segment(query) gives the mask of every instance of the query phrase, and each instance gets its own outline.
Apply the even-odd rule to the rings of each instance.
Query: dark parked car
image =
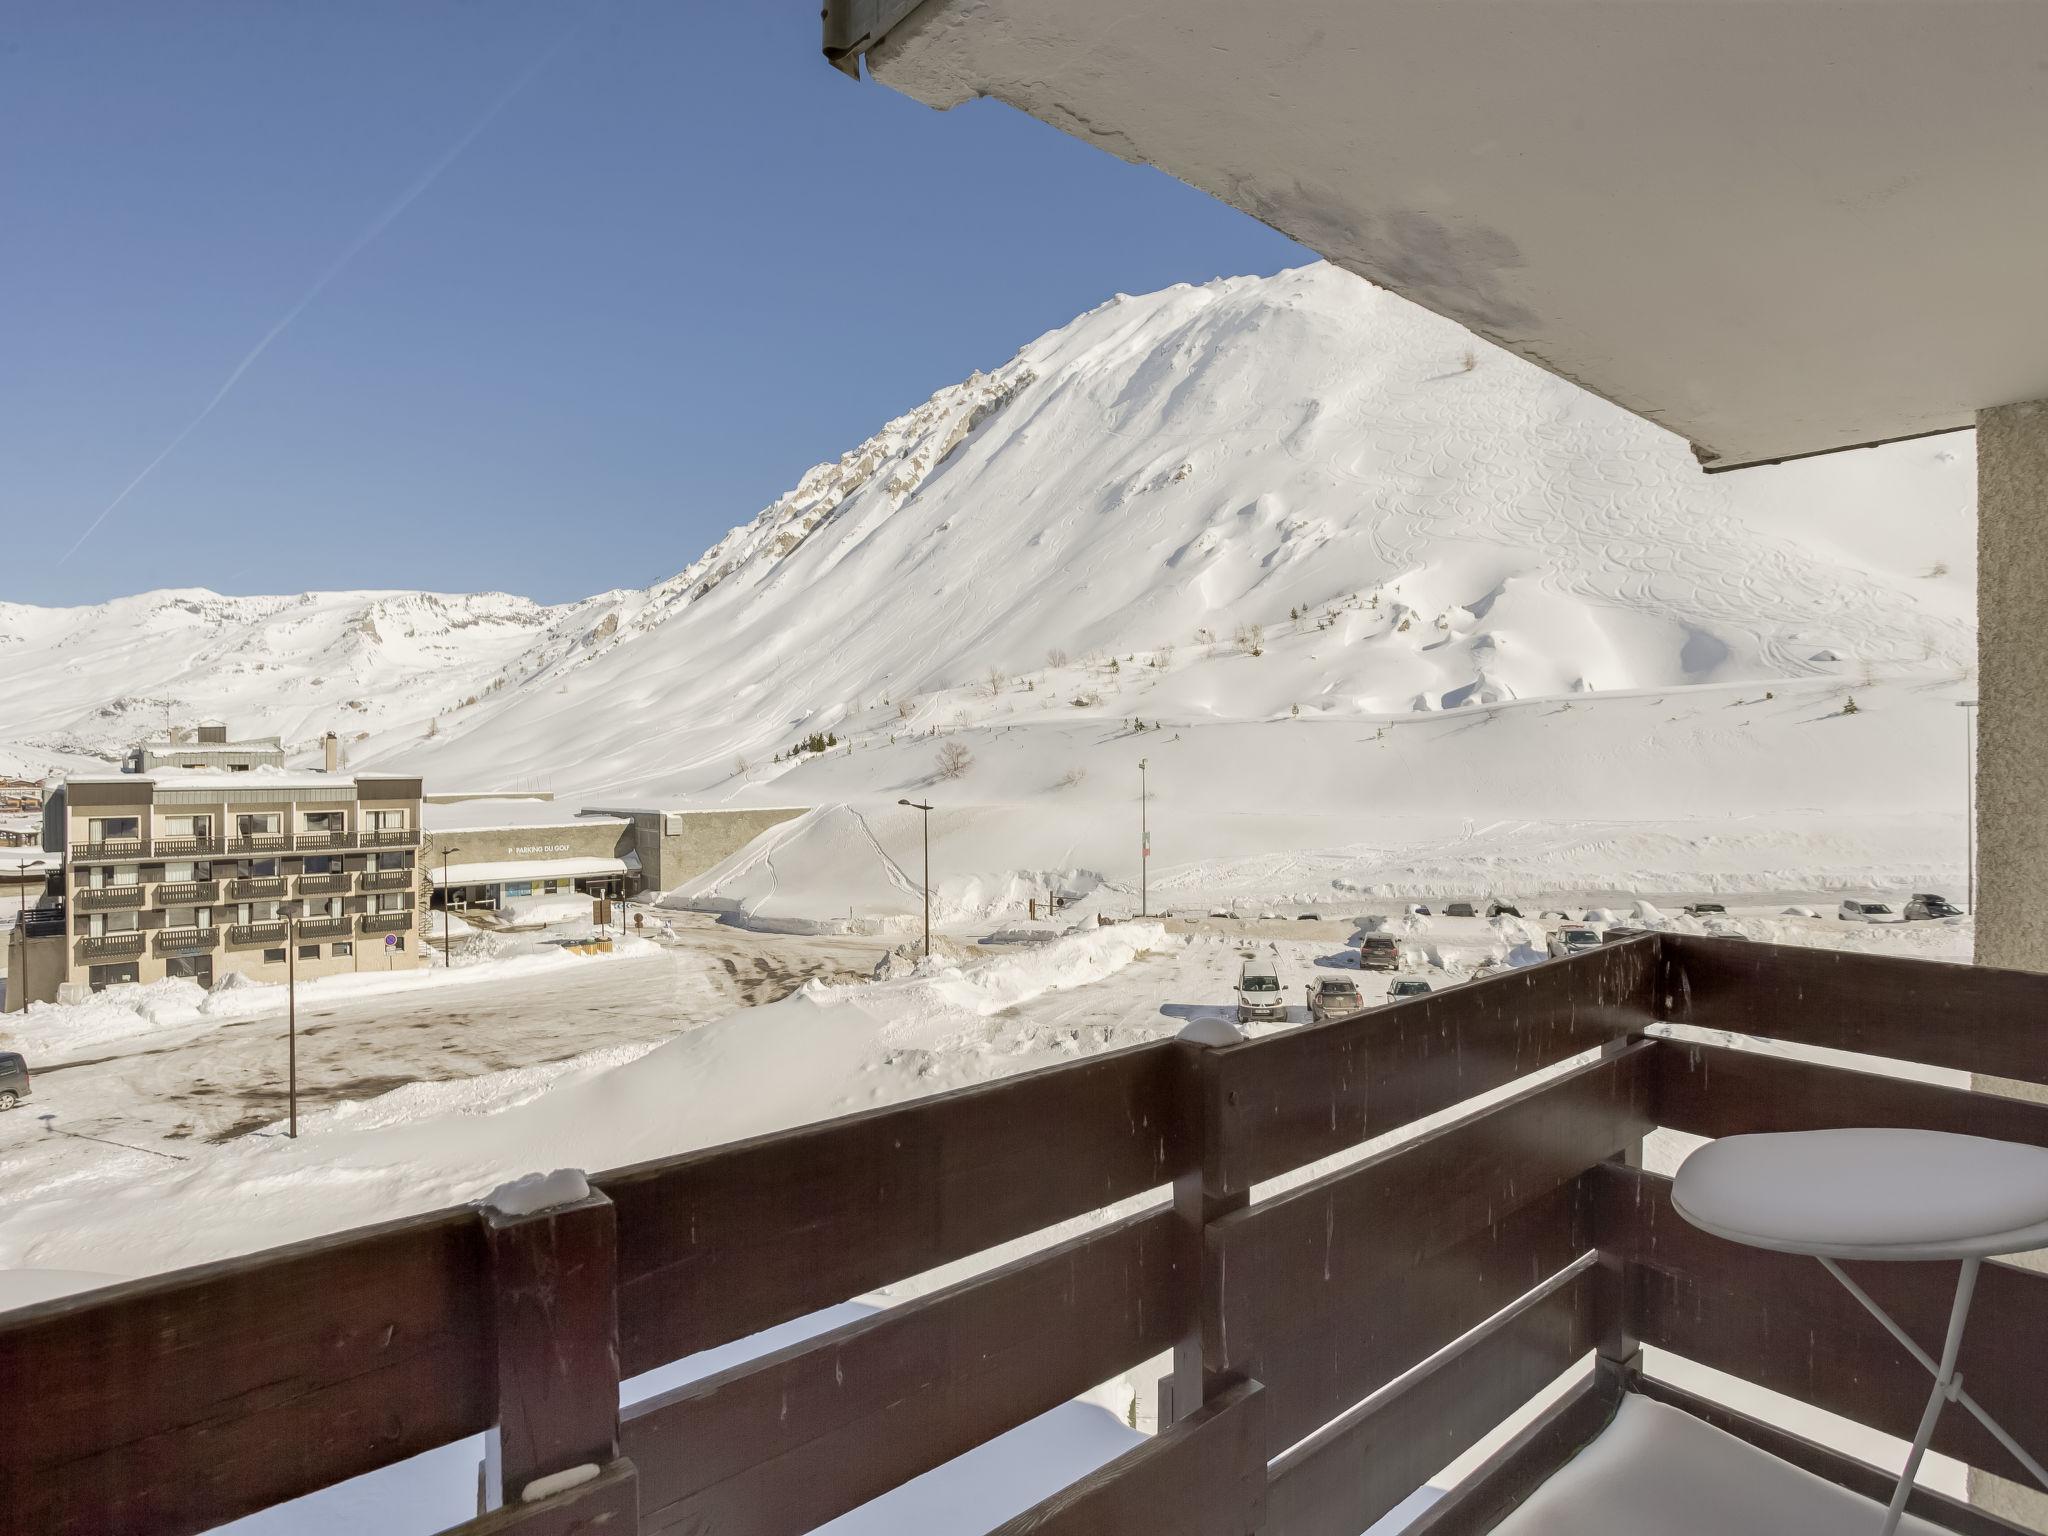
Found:
[[[1915,893],[1904,907],[1903,916],[1908,921],[1931,920],[1965,915],[1960,909],[1940,895],[1928,893]]]
[[[1395,981],[1389,989],[1389,1000],[1394,1001],[1430,994],[1432,988],[1428,981],[1418,977],[1404,977]]]
[[[1726,915],[1725,905],[1712,902],[1701,902],[1683,906],[1682,911],[1686,914],[1698,917],[1710,915]]]
[[[1505,916],[1512,917],[1519,919],[1522,915],[1516,906],[1496,899],[1488,904],[1487,915],[1490,918]]]
[[[1390,933],[1373,933],[1365,936],[1361,942],[1359,964],[1362,969],[1397,971],[1400,965],[1400,953],[1398,940]]]
[[[14,1108],[18,1102],[30,1096],[30,1075],[24,1058],[20,1054],[0,1052],[0,1111]]]
[[[1454,901],[1446,904],[1443,914],[1449,917],[1472,917],[1477,915],[1475,909],[1474,904],[1468,901]]]

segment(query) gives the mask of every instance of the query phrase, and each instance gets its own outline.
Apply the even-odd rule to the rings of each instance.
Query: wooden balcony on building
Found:
[[[400,891],[411,889],[415,881],[414,870],[406,870],[366,871],[358,878],[358,889],[364,892],[377,892]]]
[[[998,1528],[997,1536],[1170,1531],[1176,1536],[1356,1535],[1547,1390],[1561,1394],[1423,1518],[1433,1536],[1490,1530],[1636,1395],[1678,1408],[1834,1483],[1868,1491],[1885,1474],[1645,1372],[1645,1344],[1903,1439],[1927,1401],[1927,1374],[1810,1261],[1733,1245],[1676,1218],[1668,1179],[1639,1166],[1643,1138],[1659,1127],[1699,1137],[1861,1125],[1921,1127],[2048,1146],[2048,1105],[1897,1075],[1898,1064],[2048,1084],[2048,976],[1704,938],[1645,935],[1347,1018],[1214,1047],[1171,1039],[598,1175],[586,1200],[521,1217],[461,1206],[0,1314],[0,1375],[17,1410],[0,1448],[9,1519],[23,1531],[195,1533],[498,1426],[503,1506],[455,1533],[738,1531],[777,1536],[809,1531],[1159,1355],[1173,1354],[1162,1432]],[[2048,1342],[2048,1274],[1997,1261],[1984,1265],[1961,1365],[1969,1393],[2026,1447],[2048,1444],[2039,1362]],[[976,1256],[961,1279],[620,1410],[618,1381]],[[1941,1338],[1950,1279],[1864,1265],[1870,1292],[1923,1341]],[[1936,1450],[2009,1476],[2013,1458],[1967,1414],[1941,1419]],[[1922,1490],[1911,1513],[1972,1536],[2018,1529]],[[523,1503],[529,1483],[585,1467],[574,1487]]]
[[[360,846],[367,848],[393,848],[416,847],[420,841],[418,828],[364,830],[360,835]]]
[[[151,855],[150,839],[139,838],[115,839],[97,842],[73,842],[70,846],[70,857],[75,861],[130,861]]]
[[[177,951],[208,950],[216,948],[219,940],[219,929],[212,927],[180,926],[152,930],[153,946],[160,953]]]
[[[140,956],[146,948],[146,935],[138,930],[122,933],[81,937],[76,945],[80,960],[93,961]]]
[[[226,846],[227,854],[243,856],[258,854],[271,854],[288,851],[291,847],[291,838],[287,833],[239,835],[229,839]]]
[[[211,904],[219,899],[220,885],[217,880],[169,882],[156,884],[153,895],[154,904],[160,907],[202,905]]]
[[[411,930],[416,919],[416,914],[410,910],[396,912],[364,914],[358,918],[358,930],[364,934],[402,933]]]
[[[230,925],[226,930],[228,947],[242,948],[266,945],[282,945],[287,941],[289,924],[282,920],[266,922]]]
[[[286,877],[237,877],[227,881],[227,892],[230,899],[239,901],[282,898],[287,894],[288,882]]]
[[[346,892],[349,888],[350,877],[347,873],[338,871],[332,873],[304,875],[298,878],[297,887],[300,895],[335,894]]]
[[[81,911],[99,911],[132,908],[143,906],[143,887],[137,884],[96,887],[81,887],[74,891],[72,897],[73,906]]]
[[[302,940],[311,940],[349,937],[353,930],[353,919],[346,915],[329,917],[306,918],[296,924],[296,937]]]
[[[357,845],[357,834],[351,830],[302,832],[294,835],[292,840],[296,851],[317,851],[354,849]]]
[[[159,858],[208,857],[222,853],[223,844],[220,839],[212,837],[160,837],[153,840],[153,856]]]

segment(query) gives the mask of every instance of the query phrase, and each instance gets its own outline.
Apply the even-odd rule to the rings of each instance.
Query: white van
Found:
[[[1287,1007],[1283,999],[1280,980],[1275,963],[1269,959],[1250,958],[1244,962],[1237,985],[1236,1017],[1240,1024],[1256,1020],[1284,1021],[1287,1015]]]

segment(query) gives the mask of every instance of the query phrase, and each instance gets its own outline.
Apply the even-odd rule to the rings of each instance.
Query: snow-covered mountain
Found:
[[[439,780],[718,798],[761,787],[775,755],[815,730],[875,743],[961,723],[1144,717],[1195,722],[1372,717],[1538,697],[1804,676],[1961,675],[1973,664],[1973,462],[1967,438],[1943,438],[1709,480],[1680,441],[1347,274],[1321,266],[1113,300],[917,407],[799,485],[666,583],[550,609],[511,597],[366,592],[255,599],[166,591],[73,611],[0,604],[0,771],[109,755],[164,722],[211,715],[309,747],[325,728],[345,733],[355,765],[417,765]]]

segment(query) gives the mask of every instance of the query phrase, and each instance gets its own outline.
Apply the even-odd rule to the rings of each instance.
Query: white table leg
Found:
[[[1903,1470],[1881,1528],[1880,1536],[1894,1536],[1942,1407],[1951,1393],[1956,1363],[1981,1261],[1974,1257],[1963,1260],[1951,1312],[1947,1335],[1933,1386]]]
[[[1823,1257],[1819,1261],[1837,1280],[1909,1353],[1931,1375],[1938,1374],[1939,1366],[1834,1260]],[[2004,1429],[1959,1382],[1952,1395],[2044,1489],[2048,1489],[2048,1470]]]

